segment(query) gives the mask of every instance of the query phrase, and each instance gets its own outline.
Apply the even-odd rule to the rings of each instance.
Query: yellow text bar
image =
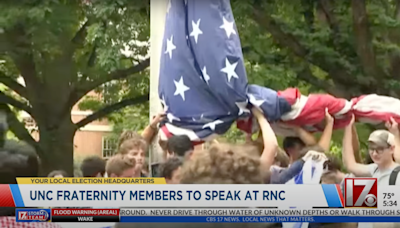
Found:
[[[165,178],[17,178],[17,183],[20,184],[166,184]]]

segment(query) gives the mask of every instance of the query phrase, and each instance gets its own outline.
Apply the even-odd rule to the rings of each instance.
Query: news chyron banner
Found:
[[[291,223],[295,222],[308,223],[328,223],[347,222],[351,223],[360,222],[400,222],[400,210],[397,210],[392,213],[387,211],[375,209],[371,210],[365,209],[355,209],[351,210],[335,208],[297,209],[254,208],[201,208],[196,209],[190,208],[149,208],[143,209],[137,208],[105,209],[84,209],[58,208],[56,209],[17,209],[16,212],[16,218],[18,222],[46,222],[50,221],[59,223],[64,222],[81,222],[110,223],[120,222],[125,223],[152,223],[156,221],[163,223],[177,223],[181,222],[190,223]]]
[[[255,222],[310,223],[355,222],[400,222],[400,209],[397,205],[400,195],[398,186],[391,186],[377,187],[377,180],[373,178],[349,178],[345,180],[344,189],[337,185],[166,185],[164,179],[140,178],[26,178],[18,180],[18,185],[0,185],[0,207],[18,207],[16,215],[17,221],[90,222],[155,222],[209,222],[213,223],[226,222]],[[52,209],[26,209],[22,207],[54,208]]]

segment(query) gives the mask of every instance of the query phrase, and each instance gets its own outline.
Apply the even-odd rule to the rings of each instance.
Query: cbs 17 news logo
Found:
[[[377,208],[377,198],[378,194],[377,187],[377,178],[345,178],[345,207],[351,207],[356,208],[354,207],[367,208]]]

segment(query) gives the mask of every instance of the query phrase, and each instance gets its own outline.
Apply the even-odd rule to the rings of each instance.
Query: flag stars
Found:
[[[185,92],[191,89],[185,85],[184,82],[182,75],[179,81],[175,81],[174,79],[174,83],[176,88],[174,95],[175,96],[180,95],[185,102]]]
[[[167,45],[165,53],[166,54],[168,53],[171,60],[172,58],[172,51],[176,49],[176,47],[173,43],[173,34],[170,39],[167,39]]]
[[[223,25],[220,26],[220,28],[225,30],[227,36],[229,39],[232,34],[236,35],[236,32],[234,28],[234,22],[230,22],[225,19],[225,17],[223,17]]]
[[[239,108],[239,112],[238,115],[240,116],[244,113],[250,113],[250,111],[251,110],[247,109],[247,106],[248,102],[246,101],[242,102],[236,102],[237,107]]]
[[[224,122],[220,120],[217,120],[210,122],[202,126],[204,127],[201,128],[206,129],[204,128],[209,128],[213,131],[215,131],[216,125],[224,123]]]
[[[200,30],[200,27],[199,29],[201,19],[198,19],[196,23],[193,20],[192,23],[192,33],[191,31],[190,36],[194,37],[195,42],[197,45],[198,40],[198,36],[204,33]]]
[[[207,84],[208,84],[209,79],[210,81],[210,76],[208,75],[206,67],[204,66],[202,70],[203,79],[204,79]]]
[[[235,70],[237,66],[238,62],[236,62],[232,64],[231,64],[227,58],[225,60],[225,67],[220,71],[226,73],[227,75],[228,82],[230,82],[230,81],[232,77],[237,78],[238,78],[238,76],[235,71]]]
[[[264,100],[257,100],[253,94],[248,94],[249,99],[250,103],[258,107],[259,107],[266,101]]]
[[[176,121],[180,121],[180,118],[179,118],[175,116],[171,113],[168,113],[167,116],[167,118],[171,124],[174,120]]]
[[[166,103],[165,101],[165,97],[163,95],[161,100],[160,98],[161,103],[163,107],[164,111],[168,111],[168,107],[169,108]]]

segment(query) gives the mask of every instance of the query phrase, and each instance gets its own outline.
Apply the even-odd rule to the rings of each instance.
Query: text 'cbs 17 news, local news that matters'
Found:
[[[16,218],[18,222],[49,222],[131,222],[182,222],[193,223],[197,222],[222,223],[258,223],[263,222],[267,223],[296,222],[327,223],[360,222],[400,222],[400,207],[396,204],[400,198],[399,187],[389,186],[377,187],[377,178],[346,178],[343,190],[337,185],[298,186],[294,185],[262,185],[262,192],[257,186],[251,185],[246,186],[246,190],[239,185],[226,186],[210,185],[197,186],[198,198],[193,197],[189,199],[172,202],[177,208],[167,208],[172,204],[171,199],[153,201],[149,200],[130,202],[137,208],[128,208],[124,201],[105,201],[101,204],[113,207],[101,209],[79,208],[29,209],[20,208],[16,209]],[[297,188],[308,189],[318,194],[318,201],[313,198],[307,198],[314,205],[292,205],[292,190]],[[169,185],[161,189],[160,184],[157,189],[143,190],[146,197],[157,191],[181,191],[184,199],[185,192],[193,192],[193,186],[184,186],[188,189],[176,189],[177,185]],[[276,201],[273,207],[271,201],[262,201],[267,186],[269,191],[280,189],[281,197]],[[259,199],[248,199],[247,195],[256,195],[261,191]],[[84,207],[87,202],[78,200],[76,206]],[[66,206],[73,206],[70,201],[59,201]],[[85,190],[78,190],[83,194],[91,189],[87,184]],[[212,196],[214,200],[207,202],[207,195]],[[210,209],[204,207],[205,201],[209,205]],[[297,198],[301,196],[301,192],[297,191]],[[106,188],[116,188],[112,184]],[[157,206],[150,205],[157,202]],[[262,203],[268,204],[262,207]],[[50,205],[56,207],[62,205]],[[139,190],[135,188],[136,194]],[[123,184],[117,187],[122,188]]]

